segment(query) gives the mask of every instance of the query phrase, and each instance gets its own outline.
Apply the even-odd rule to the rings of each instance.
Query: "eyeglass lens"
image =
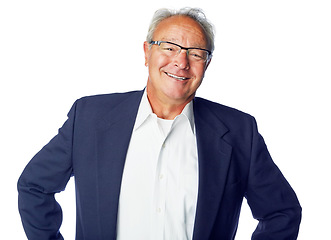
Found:
[[[182,49],[181,47],[171,43],[165,42],[161,42],[159,45],[160,49],[168,56],[170,57],[174,57],[178,55],[181,51]],[[190,48],[186,50],[187,52],[188,58],[193,61],[203,61],[207,60],[208,56],[208,52],[206,50]]]

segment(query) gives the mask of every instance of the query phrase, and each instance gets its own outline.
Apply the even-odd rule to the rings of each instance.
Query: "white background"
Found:
[[[144,64],[143,45],[150,20],[155,10],[161,7],[177,8],[186,6],[201,7],[216,27],[216,47],[213,59],[197,95],[237,108],[255,116],[273,158],[295,190],[303,208],[302,224],[299,236],[299,240],[330,239],[330,179],[331,119],[330,115],[331,45],[331,14],[330,1],[314,0],[286,0],[271,1],[267,0],[237,1],[194,0],[182,1],[175,0],[159,1],[144,0],[136,1],[48,1],[27,1],[3,0],[0,4],[0,110],[1,114],[0,151],[1,216],[0,220],[1,236],[12,236],[7,239],[25,239],[17,208],[16,182],[24,167],[37,151],[51,139],[66,119],[66,115],[75,99],[87,95],[143,89],[147,79],[147,72]],[[75,206],[73,181],[71,179],[65,192],[56,196],[64,209],[64,219],[61,231],[66,239],[74,239],[75,225]],[[236,240],[249,239],[256,225],[244,200],[238,232]]]

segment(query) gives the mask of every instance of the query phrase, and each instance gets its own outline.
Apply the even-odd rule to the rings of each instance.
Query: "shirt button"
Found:
[[[166,143],[163,143],[162,146],[162,148],[165,148],[166,147]]]
[[[160,173],[159,178],[161,181],[164,177],[164,175],[162,174],[161,175]]]
[[[158,208],[157,211],[159,213],[161,213],[161,208]]]

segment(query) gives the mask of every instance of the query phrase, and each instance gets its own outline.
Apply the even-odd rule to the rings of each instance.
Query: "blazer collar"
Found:
[[[134,124],[143,93],[145,91],[141,90],[143,91],[138,91],[127,93],[123,93],[127,95],[127,97],[123,97],[118,103],[115,107],[114,107],[101,118],[98,124],[97,129],[103,131],[107,130],[107,129],[112,127],[114,124],[118,124],[122,125],[124,124],[120,124],[124,122],[127,124],[127,120]]]

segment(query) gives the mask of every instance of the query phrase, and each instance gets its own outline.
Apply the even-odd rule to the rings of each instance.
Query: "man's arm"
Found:
[[[62,211],[60,205],[56,202],[54,194],[64,190],[67,183],[73,173],[71,156],[72,152],[73,130],[74,120],[75,104],[68,115],[68,119],[59,131],[58,135],[53,138],[40,152],[35,155],[25,168],[18,181],[18,205],[24,229],[29,240],[52,239],[64,239],[59,231],[62,221]]]
[[[278,168],[272,160],[262,137],[257,130],[256,123],[254,122],[255,129],[253,134],[250,171],[248,185],[246,196],[249,205],[252,211],[254,218],[260,221],[252,236],[252,240],[293,240],[297,239],[301,217],[301,208],[295,193]]]

